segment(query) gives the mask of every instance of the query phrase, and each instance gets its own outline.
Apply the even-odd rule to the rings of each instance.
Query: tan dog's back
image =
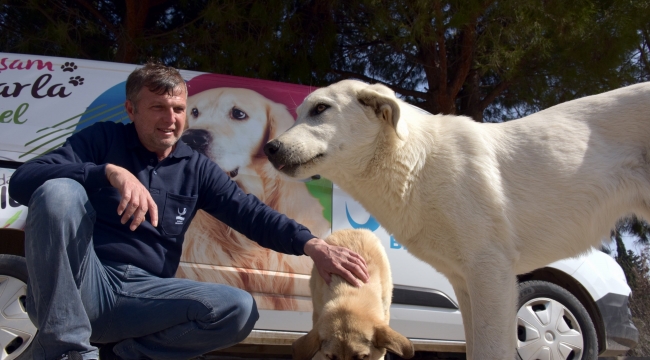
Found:
[[[411,358],[414,354],[412,343],[406,338],[389,327],[391,298],[393,286],[389,262],[380,240],[370,230],[355,230],[347,229],[334,232],[325,239],[327,243],[348,248],[362,256],[366,262],[369,275],[369,281],[358,289],[337,275],[333,275],[329,287],[315,268],[312,271],[310,286],[314,308],[313,315],[313,329],[306,335],[295,341],[293,345],[293,359],[358,359],[362,358],[370,360],[383,358],[387,349],[405,358]]]
[[[368,282],[360,289],[356,288],[340,277],[334,275],[329,287],[314,267],[312,271],[310,281],[310,287],[314,309],[314,316],[316,316],[316,310],[321,309],[329,302],[337,297],[354,296],[361,292],[368,293],[369,297],[382,301],[372,305],[378,306],[383,315],[380,319],[388,323],[390,317],[389,310],[391,302],[393,285],[390,267],[386,253],[378,238],[370,230],[355,230],[348,229],[336,231],[325,239],[327,243],[347,248],[357,253],[365,259],[370,277]],[[317,319],[313,319],[315,324]]]

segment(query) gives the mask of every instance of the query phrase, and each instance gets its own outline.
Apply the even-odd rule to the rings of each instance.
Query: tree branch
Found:
[[[454,77],[448,89],[447,95],[452,98],[455,99],[466,80],[473,62],[473,55],[475,43],[476,27],[476,19],[468,24],[462,32],[461,37],[461,42],[460,46],[461,50],[458,68],[456,69]]]
[[[389,84],[364,75],[352,72],[334,69],[329,70],[335,74],[340,75],[344,79],[356,78],[357,79],[362,80],[368,83],[377,83],[382,84],[403,95],[410,96],[418,98],[425,99],[426,93],[421,92],[407,89]]]
[[[647,55],[644,47],[650,43],[650,37],[647,31],[645,29],[640,32],[642,32],[642,36],[645,44],[641,44],[639,47],[640,53],[640,60],[642,63],[644,68],[647,73],[647,75],[650,75],[650,65],[648,61]]]
[[[440,0],[434,2],[434,11],[436,19],[435,23],[436,25],[435,31],[437,39],[438,49],[437,47],[438,61],[438,76],[440,96],[447,95],[447,83],[448,79],[447,58],[445,39],[445,30],[443,22],[443,18]]]
[[[171,30],[167,32],[143,37],[142,39],[145,40],[153,39],[155,38],[164,37],[170,34],[172,34],[193,24],[204,17],[206,15],[204,14],[200,15],[191,21]]]
[[[34,2],[32,1],[33,6],[35,6],[36,10],[39,12],[53,24],[55,25],[57,24],[56,20],[51,17],[41,6],[41,5],[38,1]],[[80,47],[79,46],[75,46],[77,51],[79,51],[85,58],[90,59],[90,58],[86,52]],[[77,44],[70,37],[69,33],[66,30],[65,36],[71,44]]]
[[[117,37],[119,33],[112,23],[111,23],[94,7],[83,0],[76,0],[79,4],[91,12],[91,14],[101,21],[108,30],[110,32],[117,38]]]
[[[491,92],[488,94],[479,102],[478,107],[479,111],[483,111],[504,91],[511,85],[512,79],[500,82],[497,86],[493,88]]]

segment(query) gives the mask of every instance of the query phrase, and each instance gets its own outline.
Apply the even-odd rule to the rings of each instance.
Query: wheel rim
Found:
[[[576,360],[581,359],[584,348],[584,341],[582,332],[575,316],[561,303],[549,298],[536,298],[525,303],[519,310],[517,314],[517,350],[523,360]]]
[[[0,353],[0,360],[13,360],[25,351],[32,341],[37,331],[36,327],[31,322],[25,310],[24,301],[26,293],[26,284],[18,279],[7,276],[0,276],[0,346],[2,350]]]

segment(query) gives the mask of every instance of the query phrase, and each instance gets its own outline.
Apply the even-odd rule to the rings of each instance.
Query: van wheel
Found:
[[[596,360],[598,355],[598,341],[595,328],[591,319],[583,305],[568,291],[554,284],[543,281],[527,281],[519,284],[519,300],[517,314],[517,351],[522,360],[539,359],[592,360]]]
[[[12,255],[0,254],[0,346],[2,350],[0,357],[3,360],[13,360],[26,353],[37,332],[36,328],[32,323],[27,314],[25,308],[25,302],[28,278],[25,258]]]

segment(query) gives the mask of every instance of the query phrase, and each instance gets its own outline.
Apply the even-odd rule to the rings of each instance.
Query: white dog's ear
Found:
[[[375,327],[375,330],[373,344],[376,348],[384,348],[403,358],[408,359],[412,358],[415,354],[413,345],[410,340],[386,325]]]
[[[373,109],[373,110],[379,118],[385,121],[394,128],[399,139],[406,140],[408,133],[408,129],[405,122],[400,120],[400,108],[391,90],[384,86],[380,85],[371,85],[359,91],[357,95],[357,98],[360,103]]]
[[[320,348],[320,340],[316,330],[314,328],[305,335],[299,338],[292,343],[292,356],[294,360],[311,360],[312,358]]]

